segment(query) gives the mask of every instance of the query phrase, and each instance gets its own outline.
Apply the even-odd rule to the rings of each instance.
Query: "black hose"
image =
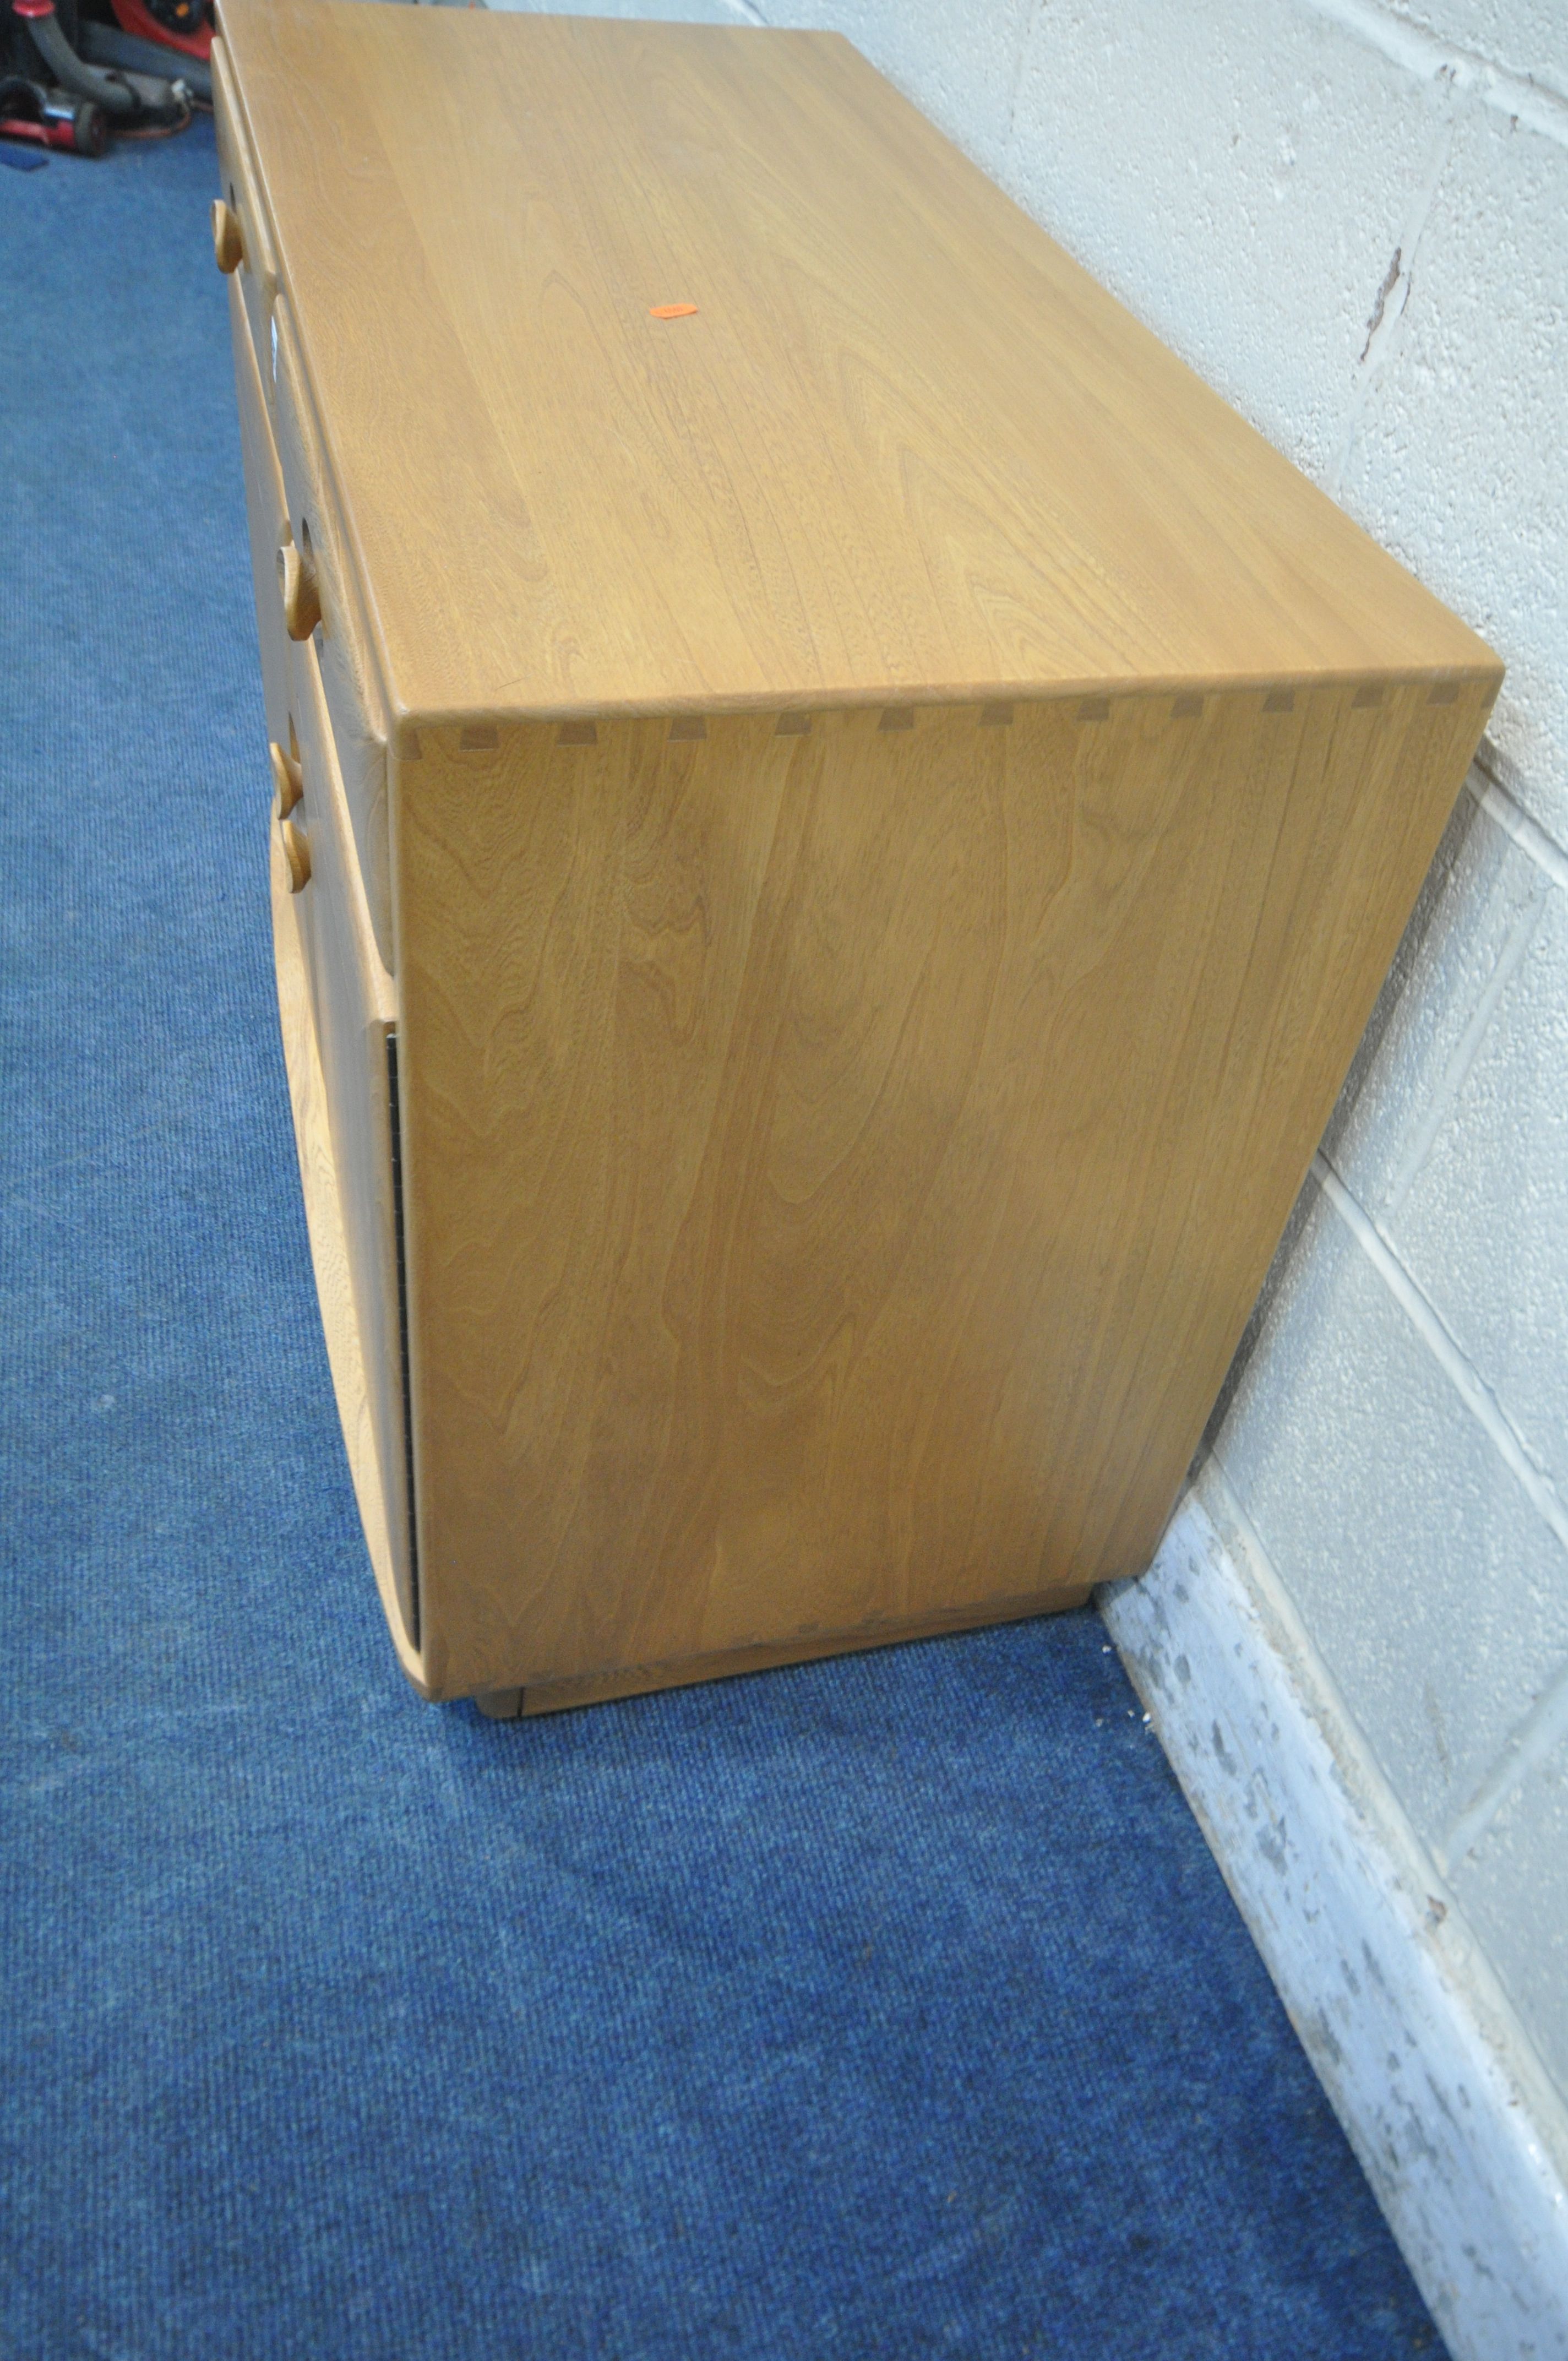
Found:
[[[158,74],[171,69],[201,105],[212,106],[212,80],[210,68],[200,60],[179,53],[172,61],[167,47],[123,31],[118,27],[88,20],[80,24],[79,39],[87,58],[99,65]]]
[[[71,47],[53,12],[26,19],[26,30],[60,85],[78,96],[93,99],[115,119],[137,115],[149,108],[179,110],[180,103],[170,82],[111,71],[85,63]]]

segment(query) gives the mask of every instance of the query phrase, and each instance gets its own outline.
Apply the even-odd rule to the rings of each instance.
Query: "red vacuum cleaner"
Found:
[[[102,156],[112,137],[157,138],[185,128],[195,107],[211,105],[210,54],[212,36],[207,0],[0,0],[0,138],[37,150],[52,148],[91,156]]]

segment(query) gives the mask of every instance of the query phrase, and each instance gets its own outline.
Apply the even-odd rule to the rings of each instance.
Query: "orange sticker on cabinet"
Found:
[[[662,321],[695,315],[699,308],[695,303],[678,302],[650,307],[650,316]]]

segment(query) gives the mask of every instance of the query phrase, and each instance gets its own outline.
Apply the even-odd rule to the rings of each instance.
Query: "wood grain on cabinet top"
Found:
[[[415,718],[730,709],[1072,693],[1074,689],[1501,674],[1492,653],[1045,236],[837,36],[375,5],[351,0],[222,0],[222,28],[390,708]]]

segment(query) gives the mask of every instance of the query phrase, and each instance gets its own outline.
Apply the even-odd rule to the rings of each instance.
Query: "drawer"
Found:
[[[277,551],[290,530],[286,493],[269,421],[237,272],[229,278],[228,293],[259,650],[269,738],[285,748],[291,743],[289,648],[278,591]]]
[[[212,51],[214,123],[222,196],[239,221],[244,258],[230,277],[241,298],[264,401],[270,408],[270,367],[271,313],[279,285],[271,237],[250,162],[249,151],[222,39],[214,39]]]
[[[377,953],[314,647],[306,642],[288,647],[291,708],[297,733],[303,795],[291,817],[309,850],[311,875],[295,898],[326,1098],[349,1272],[385,1507],[396,1588],[410,1640],[417,1640],[402,1369],[402,1336],[392,1103],[396,1004],[393,983]]]
[[[287,299],[280,293],[272,312],[272,412],[292,539],[314,570],[322,620],[313,636],[377,950],[389,972],[393,969],[387,777],[387,732],[380,696],[366,657],[367,642],[352,566],[338,522]]]

